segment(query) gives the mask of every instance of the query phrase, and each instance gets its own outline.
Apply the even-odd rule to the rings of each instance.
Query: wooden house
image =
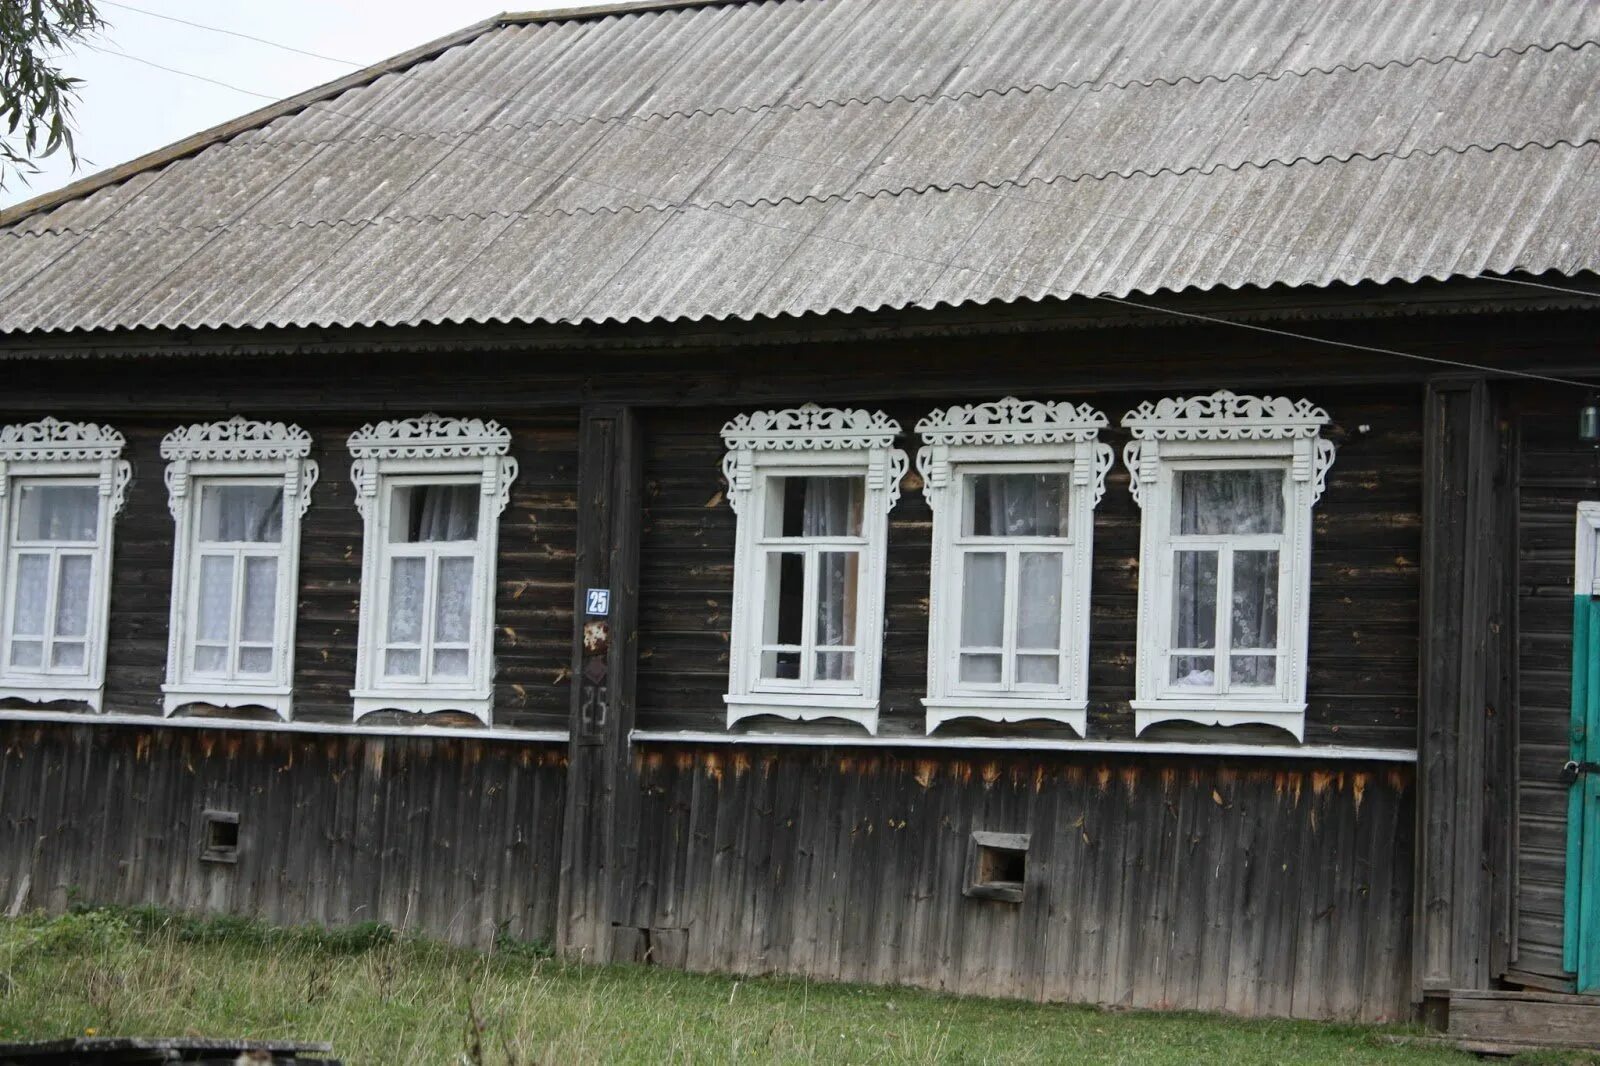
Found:
[[[1575,1021],[1600,982],[1600,553],[1599,382],[1600,6],[1481,0],[1129,1],[768,0],[658,4],[498,18],[7,211],[0,226],[0,906],[60,908],[77,898],[330,923],[378,920],[463,941],[546,937],[582,957],[1123,1005],[1379,1020],[1450,1001],[1460,1022],[1505,1006]]]

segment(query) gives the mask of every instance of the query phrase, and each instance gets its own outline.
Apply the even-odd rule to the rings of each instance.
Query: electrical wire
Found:
[[[1103,293],[1076,293],[1089,299],[1221,325],[1226,325],[1328,346],[1364,351],[1437,365],[1445,365],[1492,374],[1517,377],[1591,390],[1594,384],[1570,379],[1357,344],[1225,318],[1182,311]],[[716,204],[669,203],[667,209],[674,213],[688,207],[724,214],[745,223],[920,262],[946,269],[954,267],[1001,280],[1015,280],[1012,272],[1001,273],[956,262],[955,258],[940,260],[914,255],[878,245],[818,234],[729,212]],[[535,172],[571,177],[577,181],[651,199],[665,199],[656,194],[530,164],[519,159],[452,142],[442,135],[407,129],[373,119],[341,112],[326,104],[324,112],[353,121],[377,126],[403,135],[441,140],[455,149],[505,162]],[[107,49],[84,42],[84,46],[102,54],[124,58],[177,75],[192,78],[255,97],[273,100],[277,97],[152,60],[121,49]],[[1600,294],[1530,282],[1516,283],[1590,297]],[[1492,282],[1514,280],[1477,274],[1461,277]],[[1041,201],[1031,201],[1059,210],[1062,206]]]

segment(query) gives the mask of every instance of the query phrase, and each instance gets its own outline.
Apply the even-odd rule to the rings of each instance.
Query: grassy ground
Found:
[[[241,921],[176,919],[153,912],[93,910],[52,919],[30,918],[0,922],[0,1041],[79,1035],[210,1035],[331,1041],[345,1063],[737,1063],[1229,1063],[1467,1063],[1472,1058],[1433,1047],[1394,1045],[1383,1031],[1357,1027],[1131,1012],[960,998],[903,990],[809,983],[795,979],[740,980],[634,967],[586,967],[563,963],[530,945],[508,944],[489,954],[396,938],[383,926],[336,932],[273,929]]]

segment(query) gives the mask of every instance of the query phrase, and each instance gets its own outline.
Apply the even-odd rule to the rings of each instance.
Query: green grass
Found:
[[[1468,1063],[1473,1058],[1431,1046],[1397,1045],[1382,1038],[1403,1031],[1174,1013],[1113,1012],[1077,1007],[959,998],[915,991],[827,984],[782,978],[747,980],[635,967],[589,967],[558,961],[539,945],[504,943],[488,954],[398,937],[382,925],[343,930],[277,929],[238,919],[191,920],[143,910],[86,910],[53,919],[34,917],[0,922],[0,1041],[82,1035],[202,1035],[331,1041],[346,1064],[474,1063],[1060,1063]]]

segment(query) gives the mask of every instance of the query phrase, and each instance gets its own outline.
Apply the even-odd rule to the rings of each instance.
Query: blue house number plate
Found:
[[[609,613],[610,595],[610,590],[606,588],[588,588],[586,592],[585,609],[586,614],[593,616],[604,616]]]

